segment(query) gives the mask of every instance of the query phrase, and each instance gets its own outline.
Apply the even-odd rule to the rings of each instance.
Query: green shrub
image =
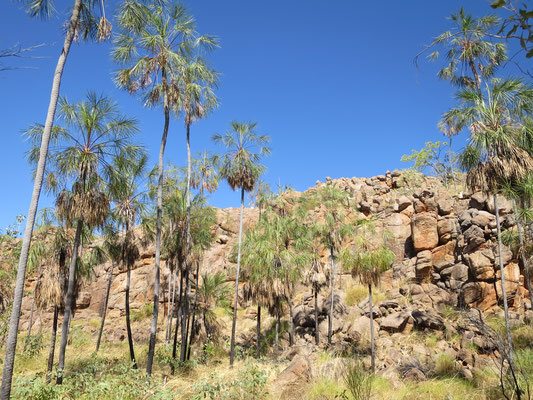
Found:
[[[346,363],[343,373],[343,380],[349,392],[354,400],[366,400],[370,399],[372,391],[372,377],[364,369],[359,361],[350,358]]]

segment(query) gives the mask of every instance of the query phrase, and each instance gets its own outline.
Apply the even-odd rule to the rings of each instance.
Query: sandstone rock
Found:
[[[433,266],[431,260],[431,250],[424,250],[417,253],[416,270],[416,275],[417,279],[422,280],[428,276],[432,274]]]
[[[503,196],[497,195],[497,199],[499,214],[503,216],[504,215],[511,213],[513,209],[511,202],[504,197]],[[494,201],[492,195],[491,197],[487,202],[487,206],[488,210],[491,214],[495,214]]]
[[[468,280],[468,268],[466,265],[462,264],[455,264],[453,268],[451,276],[454,280],[460,281],[464,281],[463,282]]]
[[[437,271],[439,271],[445,268],[453,265],[455,261],[455,251],[456,241],[451,241],[443,245],[437,247],[432,250],[431,260],[434,267]]]
[[[466,248],[465,246],[464,252],[469,252],[476,249],[481,245],[485,243],[485,238],[484,231],[480,227],[476,225],[471,225],[464,233],[464,239],[466,243]]]
[[[498,302],[497,303],[496,291],[494,287],[494,284],[486,282],[469,282],[464,285],[462,291],[462,296],[464,303],[472,307],[478,308],[482,311],[486,311],[496,306]]]
[[[308,358],[301,355],[297,355],[292,361],[286,369],[281,372],[275,380],[276,384],[281,386],[290,384],[294,384],[298,382],[308,382],[312,376],[311,369],[311,364]]]
[[[77,298],[76,301],[76,308],[79,309],[85,309],[89,307],[91,302],[91,294],[88,292],[84,291],[79,293]]]
[[[487,196],[483,193],[481,192],[477,192],[473,194],[472,195],[470,199],[469,207],[474,208],[481,210],[485,209],[487,202]]]
[[[437,228],[437,221],[433,213],[423,212],[425,213],[415,214],[412,219],[412,235],[415,251],[430,250],[434,248],[438,245],[439,239]]]
[[[382,319],[380,325],[381,329],[385,330],[389,332],[402,332],[407,324],[409,318],[409,314],[400,312],[396,312]]]
[[[406,196],[404,195],[400,197],[397,202],[398,206],[398,211],[402,211],[404,210],[412,204],[412,201]]]
[[[440,215],[450,215],[453,210],[453,202],[450,196],[448,195],[444,194],[440,195],[437,201],[438,209]]]
[[[449,217],[441,218],[438,220],[437,227],[439,239],[439,244],[444,244],[451,240],[456,234],[455,219]]]
[[[491,259],[487,249],[483,249],[474,253],[467,254],[464,256],[471,270],[474,277],[478,280],[493,280],[495,276],[493,265],[493,259]]]
[[[353,338],[357,341],[363,341],[370,340],[370,318],[365,316],[361,316],[348,325],[347,334],[348,336]],[[374,319],[374,336],[377,337],[380,329],[380,324]]]
[[[444,330],[444,323],[442,319],[436,314],[432,312],[423,310],[417,310],[410,313],[415,322],[415,326],[422,329],[426,328],[436,330]]]

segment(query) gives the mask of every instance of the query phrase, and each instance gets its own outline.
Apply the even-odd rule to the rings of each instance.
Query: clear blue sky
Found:
[[[303,191],[326,177],[374,176],[396,168],[405,168],[399,157],[430,140],[444,140],[436,125],[440,116],[452,103],[452,90],[447,82],[438,81],[436,77],[437,65],[422,61],[418,69],[413,65],[413,57],[436,35],[450,25],[446,18],[464,4],[469,12],[479,16],[492,12],[486,0],[424,0],[367,2],[343,0],[325,2],[313,0],[267,1],[233,0],[187,0],[186,4],[197,19],[199,32],[212,34],[220,37],[221,47],[209,59],[222,76],[219,94],[221,106],[211,117],[192,127],[192,148],[195,153],[207,148],[215,150],[210,138],[212,134],[223,132],[232,119],[259,121],[259,131],[272,137],[272,156],[265,160],[268,170],[265,178],[274,189],[279,182]],[[7,48],[16,43],[27,46],[43,43],[50,44],[32,53],[45,58],[7,61],[15,65],[27,65],[37,68],[0,72],[0,108],[1,112],[0,183],[2,190],[0,213],[0,229],[11,223],[17,214],[27,214],[32,187],[30,170],[24,158],[27,145],[19,132],[33,122],[44,122],[49,99],[52,75],[63,40],[61,26],[71,1],[56,0],[59,16],[48,21],[28,18],[19,2],[3,0],[0,5],[0,48]],[[73,46],[68,59],[60,93],[77,102],[90,89],[112,96],[126,113],[138,118],[142,129],[140,139],[146,146],[155,165],[162,129],[162,111],[145,109],[139,100],[115,88],[111,80],[115,66],[110,59],[111,43],[91,44],[80,43]],[[179,166],[185,163],[185,140],[183,122],[172,120],[166,158]],[[223,184],[209,202],[218,207],[238,206],[239,196]],[[41,201],[42,207],[53,202],[45,196]],[[112,0],[108,6],[112,11],[118,1]],[[464,138],[458,140],[458,149],[464,142]]]

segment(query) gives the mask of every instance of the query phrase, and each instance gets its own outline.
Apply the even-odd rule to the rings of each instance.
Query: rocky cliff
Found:
[[[389,231],[393,234],[392,248],[397,257],[393,267],[385,274],[379,293],[381,298],[374,310],[378,355],[382,367],[406,354],[428,352],[427,348],[416,343],[405,344],[401,336],[415,329],[436,331],[439,342],[434,352],[453,351],[455,357],[465,341],[474,340],[478,332],[472,327],[451,324],[446,315],[455,308],[476,308],[488,313],[501,313],[501,292],[496,233],[496,220],[493,202],[481,193],[469,193],[458,188],[446,188],[437,179],[404,172],[395,171],[371,178],[356,178],[326,179],[304,193],[309,194],[325,185],[333,185],[352,194],[353,205],[347,212],[347,217],[374,218],[378,232]],[[357,282],[347,275],[338,280],[338,296],[335,300],[334,342],[341,347],[362,341],[369,329],[366,295],[354,303]],[[239,209],[217,209],[217,224],[213,228],[215,242],[202,259],[201,270],[226,270],[229,280],[234,279],[233,249],[237,240]],[[513,318],[520,318],[531,307],[521,265],[515,253],[505,246],[501,256],[505,266],[507,294]],[[131,308],[138,311],[153,300],[154,247],[144,248],[132,271]],[[78,310],[74,319],[95,319],[101,315],[110,263],[96,267],[94,278],[83,286],[78,299]],[[294,319],[298,346],[309,347],[314,339],[314,317],[311,290],[302,282],[297,288],[294,307]],[[115,268],[106,324],[106,340],[124,341],[125,331],[122,319],[124,309],[125,272]],[[238,342],[244,346],[254,342],[254,311],[250,308],[244,314],[244,320],[249,319],[250,323],[242,322]],[[511,203],[499,197],[498,206],[503,229],[514,229],[515,222]],[[319,301],[321,338],[327,337],[328,290],[324,289]],[[164,261],[162,267],[162,310],[166,310],[169,271]],[[134,326],[134,340],[143,342],[148,339],[148,324],[137,322]],[[245,227],[252,226],[258,219],[258,209],[244,209]],[[34,280],[29,280],[23,306],[25,317],[29,314]],[[322,219],[324,209],[318,204],[310,211],[312,219]],[[48,326],[52,314],[45,311],[35,324]],[[443,339],[451,334],[460,334],[460,344],[454,345]],[[287,201],[292,202],[302,194],[291,192]],[[21,328],[27,327],[27,319],[22,318]],[[97,324],[89,324],[88,329],[95,331]],[[321,255],[327,263],[326,250]]]

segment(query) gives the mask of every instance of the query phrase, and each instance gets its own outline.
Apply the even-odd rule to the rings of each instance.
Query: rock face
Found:
[[[434,214],[429,212],[422,212],[422,213],[414,215],[412,219],[412,237],[415,251],[430,250],[436,247],[439,242],[439,238],[437,226],[437,220]]]
[[[396,336],[414,329],[441,331],[444,323],[437,314],[447,307],[461,306],[478,308],[484,311],[498,311],[502,296],[500,283],[499,254],[496,237],[495,212],[492,199],[481,193],[451,194],[437,179],[426,177],[415,183],[407,174],[395,171],[378,177],[329,179],[308,190],[304,195],[309,195],[325,185],[334,185],[350,194],[350,205],[345,208],[346,219],[352,221],[363,218],[372,218],[375,222],[376,234],[368,239],[378,242],[386,232],[393,234],[388,243],[397,258],[390,270],[383,274],[381,290],[387,298],[374,306],[374,335],[386,345],[386,340],[394,341]],[[359,299],[349,306],[345,275],[336,280],[336,294],[334,304],[333,341],[348,346],[363,343],[371,336],[368,303]],[[217,209],[217,223],[212,228],[214,243],[205,253],[202,259],[200,273],[224,271],[231,284],[235,278],[235,260],[233,256],[239,225],[239,208]],[[130,299],[131,309],[137,312],[153,301],[154,279],[154,245],[143,248],[132,269]],[[95,267],[94,279],[84,284],[78,293],[76,318],[95,318],[102,314],[110,263]],[[315,325],[314,300],[308,283],[303,281],[296,285],[293,308],[296,342],[301,344],[314,343]],[[506,289],[511,310],[530,309],[523,267],[515,254],[504,246],[501,253],[506,281]],[[121,318],[116,324],[121,327],[124,315],[125,271],[115,267],[108,307],[109,322]],[[319,293],[318,310],[320,346],[324,346],[327,339],[329,300],[329,285]],[[161,314],[167,313],[170,272],[165,258],[161,264]],[[514,229],[514,220],[510,203],[499,197],[498,203],[503,229]],[[311,203],[307,222],[324,220],[324,206]],[[245,208],[244,213],[244,229],[254,225],[258,218],[258,210]],[[32,297],[27,295],[23,300],[22,326],[27,323]],[[317,254],[327,270],[330,264],[329,252],[320,246]],[[244,343],[253,342],[255,333],[251,322],[249,331],[243,332]],[[49,327],[52,314],[48,309],[37,323]],[[295,206],[301,193],[292,192],[286,200]],[[300,358],[293,368],[297,371],[305,371],[305,361]],[[24,292],[31,294],[35,284],[35,279],[30,279]],[[112,337],[121,340],[124,336],[124,330],[116,328]],[[355,244],[353,237],[348,237],[340,247],[347,247]],[[147,333],[140,330],[134,333],[142,342]],[[256,314],[248,311],[243,317],[253,321]],[[240,297],[240,308],[249,305]],[[340,264],[337,273],[343,272]],[[299,375],[288,372],[284,375]],[[288,313],[284,310],[284,319]]]

